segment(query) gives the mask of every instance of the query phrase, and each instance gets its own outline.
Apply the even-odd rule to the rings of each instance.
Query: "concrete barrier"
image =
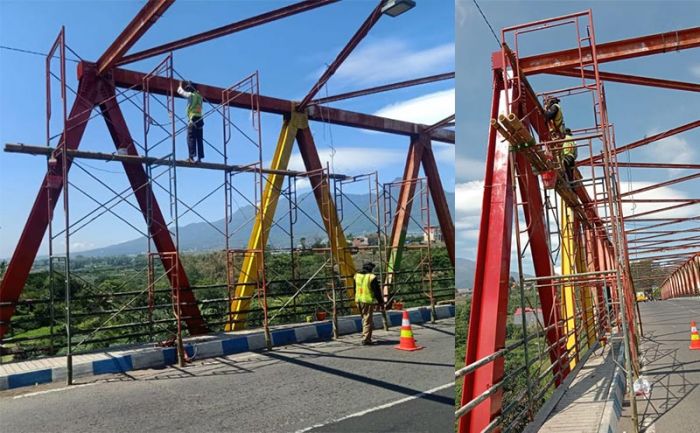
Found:
[[[151,368],[160,368],[177,363],[177,355],[175,347],[140,347],[117,351],[110,351],[93,354],[93,359],[88,362],[73,362],[73,378],[123,372]],[[234,333],[227,333],[210,336],[187,338],[184,344],[185,351],[192,359],[201,359],[235,354],[264,349],[266,345],[263,330],[253,330]],[[24,371],[7,374],[0,374],[0,390],[15,388],[53,382],[64,381],[66,377],[66,367],[60,364],[65,362],[63,356],[41,360],[43,364],[57,364],[51,368],[35,368],[27,367]],[[332,325],[330,320],[318,322],[282,326],[271,329],[272,345],[279,346],[314,341],[324,341],[332,338]],[[338,318],[338,333],[344,335],[361,332],[362,328],[360,316],[355,315]],[[420,324],[430,320],[430,309],[425,307],[408,308],[411,323]],[[436,305],[436,317],[442,319],[455,316],[455,305]],[[390,326],[401,326],[402,313],[398,311],[387,311]],[[374,328],[383,328],[381,313],[375,313],[373,317]]]

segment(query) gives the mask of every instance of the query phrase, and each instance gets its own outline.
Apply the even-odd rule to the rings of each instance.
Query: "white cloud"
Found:
[[[310,190],[311,186],[310,182],[308,178],[296,178],[295,185],[297,191],[301,191]]]
[[[324,167],[327,162],[332,165],[331,171],[340,174],[355,174],[372,172],[383,167],[396,165],[399,160],[402,167],[406,157],[406,148],[400,148],[393,149],[383,148],[360,147],[335,147],[335,154],[331,155],[331,149],[318,149],[319,157]],[[291,156],[289,164],[289,170],[305,171],[305,167],[300,153],[296,150]]]
[[[447,71],[454,69],[454,57],[455,47],[454,43],[448,43],[421,50],[412,49],[405,41],[394,38],[378,39],[360,47],[350,55],[334,75],[334,82],[349,86],[371,85],[399,81]],[[314,76],[319,76],[326,68],[321,68]]]
[[[461,254],[468,250],[468,257],[475,257],[476,245],[478,239],[482,200],[483,192],[483,181],[470,181],[472,182],[458,183],[455,187],[455,198],[456,212],[455,221],[457,240],[457,245]]]
[[[691,146],[689,142],[681,137],[675,136],[671,136],[651,145],[647,147],[647,154],[652,157],[654,161],[669,163],[686,163],[696,160],[695,149]],[[652,131],[647,135],[652,135],[657,133],[660,131]]]
[[[683,199],[690,198],[687,194],[677,189],[670,187],[661,187],[652,190],[625,197],[625,199],[655,199],[659,198],[670,199]],[[681,203],[669,202],[671,203],[623,203],[623,215],[627,217],[645,212],[670,206]],[[697,215],[698,211],[698,205],[691,205],[681,208],[650,214],[648,218],[666,218],[670,217],[677,218],[688,217]],[[658,183],[656,182],[635,181],[621,184],[622,193],[640,189]],[[604,209],[600,206],[599,214],[604,216]],[[592,197],[592,189],[588,188],[589,192]],[[636,219],[631,219],[628,224],[634,221]],[[645,215],[640,218],[646,218]]]
[[[439,91],[418,97],[386,106],[374,113],[375,115],[394,119],[430,125],[442,120],[455,113],[455,88],[447,90]]]
[[[459,181],[463,181],[483,179],[485,171],[485,161],[462,156],[457,156],[455,165],[457,176]]]
[[[456,14],[456,20],[459,26],[463,26],[465,24],[467,17],[471,15],[471,9],[467,7],[467,0],[458,0],[455,2]]]

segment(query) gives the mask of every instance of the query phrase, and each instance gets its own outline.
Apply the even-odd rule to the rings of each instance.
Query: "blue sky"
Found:
[[[457,64],[457,149],[456,154],[457,256],[475,260],[478,233],[491,94],[491,73],[490,54],[499,48],[496,41],[471,0],[457,0],[456,12]],[[501,28],[531,21],[592,9],[596,35],[598,43],[697,26],[700,13],[700,2],[606,1],[540,1],[518,2],[481,0],[479,4],[499,36]],[[700,94],[611,83],[606,83],[609,118],[615,126],[617,147],[649,135],[696,120],[700,111]],[[700,82],[700,57],[696,49],[604,64],[600,70],[693,82]],[[619,161],[648,162],[698,162],[700,158],[700,132],[696,129],[619,156]],[[522,53],[529,54],[575,47],[574,33],[555,30],[526,36],[521,43]],[[631,169],[621,171],[622,190],[633,189],[690,173],[685,171]],[[585,102],[579,96],[564,100],[567,126],[587,127],[592,125],[590,95]],[[640,194],[636,198],[697,198],[700,182],[695,180]],[[536,92],[575,85],[574,79],[542,75],[531,78],[531,82]],[[660,206],[639,204],[624,207],[625,214],[639,213]],[[673,215],[688,216],[700,214],[700,206],[690,206],[675,211]],[[666,217],[668,213],[658,213],[652,217]]]
[[[192,80],[225,87],[258,70],[262,94],[300,100],[376,4],[374,0],[355,0],[335,4],[175,52],[175,71]],[[454,70],[454,7],[447,1],[442,8],[420,0],[417,8],[395,19],[384,16],[319,96],[336,93]],[[96,60],[145,2],[50,2],[0,1],[0,44],[45,53],[64,24],[68,45],[85,60]],[[45,145],[45,107],[44,58],[0,49],[0,92],[5,102],[0,107],[0,144],[11,142]],[[332,162],[336,172],[355,175],[380,170],[380,182],[391,181],[402,173],[409,138],[316,123],[311,124],[322,161]],[[243,19],[293,2],[257,1],[205,2],[176,2],[132,50],[132,52]],[[11,256],[44,174],[46,163],[45,158],[0,152],[0,257]],[[454,81],[447,81],[332,104],[337,107],[430,124],[454,113]],[[71,240],[73,251],[89,249],[138,237],[138,233],[108,213],[78,232]],[[223,182],[222,173],[178,169],[179,198],[191,205]],[[129,188],[120,164],[84,160],[83,166],[117,191]],[[80,149],[111,152],[115,150],[100,118],[89,123]],[[434,144],[445,188],[452,191],[454,183],[454,146]],[[263,160],[270,161],[281,125],[280,116],[262,116]],[[78,187],[104,201],[109,192],[83,172],[74,168],[69,179]],[[124,102],[123,109],[134,139],[143,143],[143,116],[137,108]],[[206,218],[214,221],[223,217],[222,193],[218,193],[196,208]],[[97,205],[71,189],[71,213],[76,220]],[[232,163],[253,163],[253,149],[234,136]],[[205,139],[220,147],[222,119],[212,116],[205,127]],[[143,231],[143,221],[138,211],[123,203],[114,209]],[[242,174],[236,184],[245,195],[252,196],[252,178]],[[124,66],[147,73],[162,57]],[[249,114],[238,110],[235,115],[242,129],[250,131]],[[186,157],[185,136],[177,137],[177,157]],[[75,63],[68,63],[69,85],[76,87]],[[60,116],[57,92],[52,95],[54,119]],[[148,134],[151,144],[164,136],[157,128]],[[191,213],[182,217],[181,225],[201,220]],[[156,193],[167,216],[167,193]],[[206,149],[207,161],[220,160],[212,149]],[[304,168],[297,154],[291,164],[293,169]],[[163,144],[155,153],[163,155],[169,152]],[[184,113],[184,105],[178,100],[178,115]],[[141,95],[134,95],[134,103],[142,105]],[[58,125],[52,123],[52,132],[58,132]],[[154,109],[154,117],[165,114]]]

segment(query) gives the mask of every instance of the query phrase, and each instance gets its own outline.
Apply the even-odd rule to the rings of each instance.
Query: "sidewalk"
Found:
[[[110,350],[73,356],[73,378],[112,373],[117,373],[150,368],[160,368],[177,363],[177,356],[175,347],[160,348],[151,344],[124,347],[119,350]],[[185,338],[185,350],[190,358],[199,359],[222,356],[265,349],[265,340],[263,330],[254,330]],[[65,357],[52,357],[0,365],[0,390],[9,389],[49,382],[64,381],[66,377]],[[280,346],[311,341],[328,340],[332,339],[332,323],[327,320],[308,324],[298,324],[275,327],[271,329],[272,346]],[[360,332],[362,328],[360,316],[355,315],[338,318],[338,332],[342,335]],[[407,309],[412,324],[430,322],[430,310],[427,306]],[[455,316],[455,307],[451,305],[436,306],[437,320]],[[387,311],[390,326],[401,326],[402,311]],[[373,319],[375,328],[383,327],[381,313],[375,313]]]
[[[621,414],[625,384],[624,371],[617,365],[624,365],[624,355],[621,351],[622,345],[615,341],[612,351],[610,343],[602,349],[598,346],[580,366],[577,370],[573,370],[574,377],[569,376],[570,383],[562,385],[554,394],[549,405],[545,405],[531,425],[527,427],[526,432],[555,433],[607,433],[615,431]],[[613,352],[618,362],[613,362]]]

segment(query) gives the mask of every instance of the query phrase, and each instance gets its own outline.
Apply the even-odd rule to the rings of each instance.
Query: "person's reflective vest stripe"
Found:
[[[563,142],[562,151],[562,155],[564,156],[568,155],[572,155],[575,160],[577,157],[577,150],[576,143],[574,140],[572,135],[567,134],[565,138],[567,141]]]
[[[371,289],[371,282],[375,279],[375,275],[370,273],[364,274],[358,273],[354,275],[355,285],[355,303],[362,303],[371,304],[375,302],[375,299]]]
[[[196,91],[192,92],[188,101],[187,112],[188,117],[190,120],[195,117],[201,117],[202,113],[202,97],[200,93]]]

